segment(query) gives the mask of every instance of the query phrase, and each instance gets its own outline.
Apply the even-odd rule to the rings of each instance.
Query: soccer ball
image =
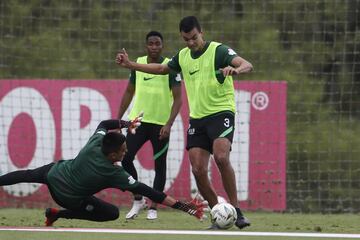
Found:
[[[235,209],[231,204],[227,203],[217,203],[211,210],[210,214],[211,218],[211,222],[221,229],[226,229],[231,228],[234,224],[237,218],[237,213]]]
[[[220,196],[217,196],[218,203],[227,203],[227,201],[224,197]]]

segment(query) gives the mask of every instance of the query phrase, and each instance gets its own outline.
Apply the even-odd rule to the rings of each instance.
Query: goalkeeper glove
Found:
[[[184,211],[193,216],[194,216],[200,220],[203,220],[204,218],[204,211],[206,210],[207,206],[207,202],[205,201],[198,201],[197,199],[193,199],[192,201],[184,203],[185,202],[177,201],[172,207],[172,208]]]
[[[131,121],[130,122],[130,126],[129,124],[128,130],[131,134],[135,134],[136,133],[136,129],[141,125],[141,123],[143,116],[143,112],[141,112],[136,118]]]

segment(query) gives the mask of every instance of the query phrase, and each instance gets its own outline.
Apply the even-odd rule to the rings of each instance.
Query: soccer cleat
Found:
[[[57,221],[58,217],[57,215],[59,211],[58,209],[54,208],[47,208],[45,211],[46,220],[45,221],[45,225],[48,226],[52,226],[55,221]]]
[[[242,229],[251,225],[250,221],[245,217],[243,216],[238,216],[236,221],[235,224],[239,229]]]
[[[149,220],[153,220],[157,219],[157,210],[155,209],[149,209],[147,215],[147,219]]]
[[[127,219],[133,219],[137,217],[140,211],[147,208],[146,202],[144,198],[140,199],[142,200],[134,200],[133,205],[130,211],[127,213],[126,218]]]

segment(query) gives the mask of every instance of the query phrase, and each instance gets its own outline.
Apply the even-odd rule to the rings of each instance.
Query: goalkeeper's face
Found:
[[[127,146],[125,141],[118,150],[118,151],[111,153],[109,157],[113,163],[114,162],[122,161],[127,151]]]

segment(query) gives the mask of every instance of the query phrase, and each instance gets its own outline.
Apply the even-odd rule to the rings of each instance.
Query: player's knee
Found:
[[[203,176],[207,176],[208,172],[207,169],[203,168],[205,167],[200,167],[194,166],[192,168],[192,172],[194,176],[199,178]]]
[[[225,168],[229,167],[230,163],[229,159],[228,154],[217,154],[213,156],[215,157],[214,158],[217,165],[221,170],[221,168]]]

